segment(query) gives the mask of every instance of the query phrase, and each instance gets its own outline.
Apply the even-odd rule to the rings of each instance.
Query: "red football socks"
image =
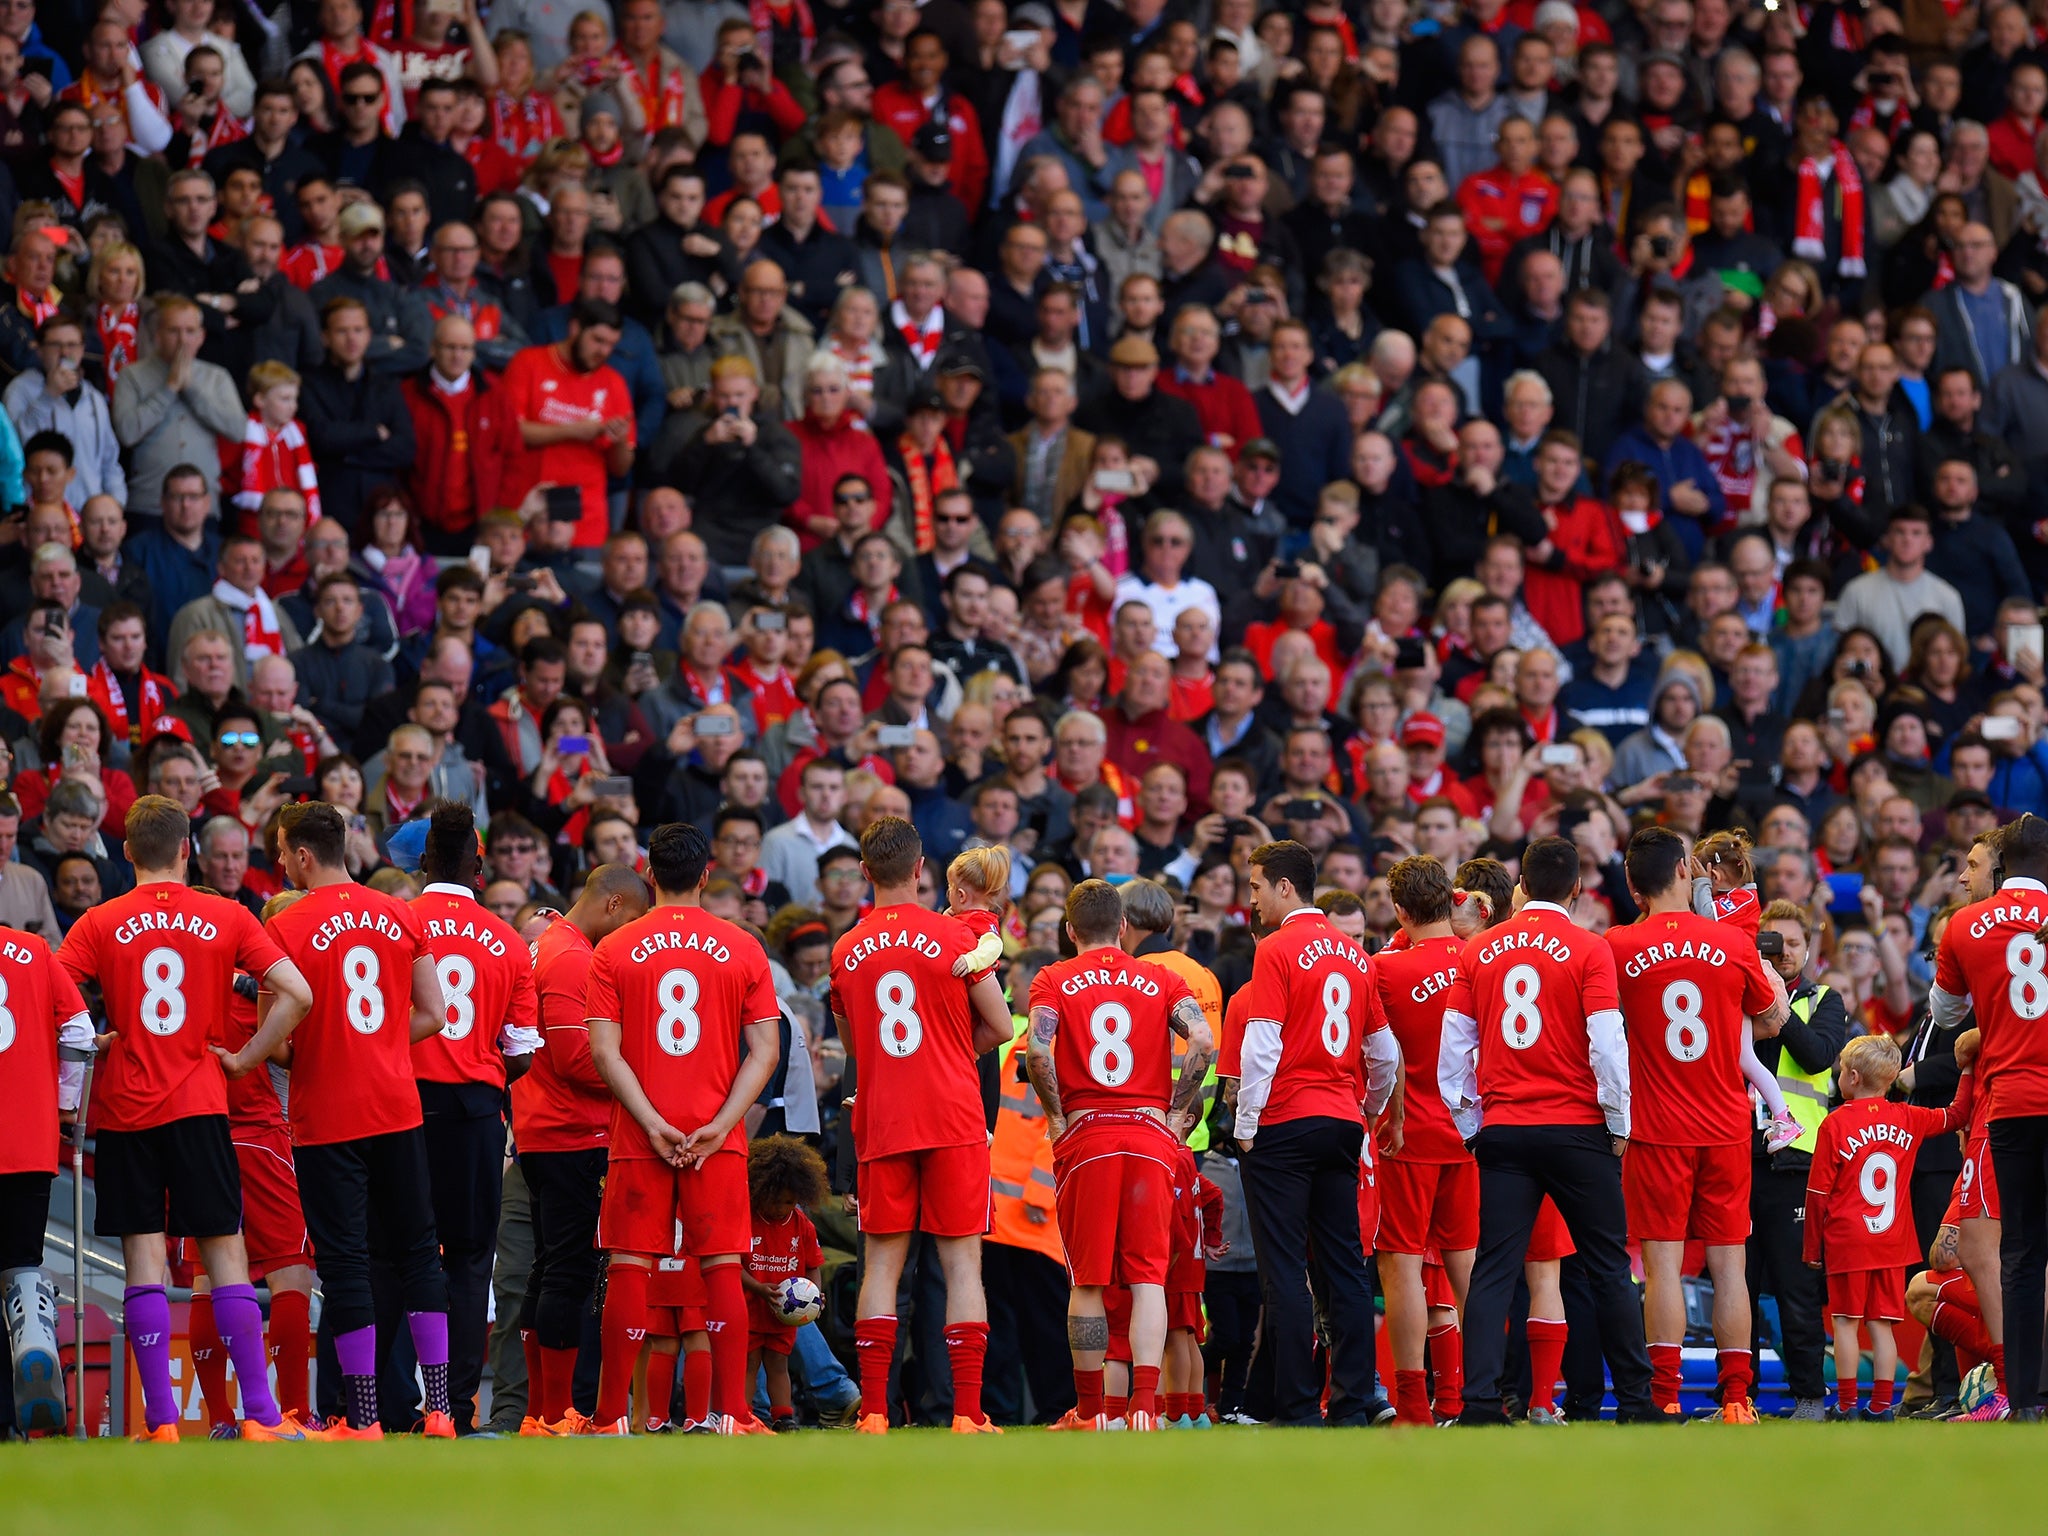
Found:
[[[702,1271],[707,1294],[706,1314],[711,1340],[713,1406],[720,1414],[742,1422],[751,1416],[747,1362],[749,1338],[748,1311],[738,1262],[716,1266],[704,1265]]]
[[[1717,1351],[1717,1380],[1722,1404],[1747,1401],[1751,1395],[1754,1374],[1752,1352],[1745,1349],[1722,1349]]]
[[[1183,1416],[1192,1417],[1187,1394],[1169,1392],[1162,1394],[1163,1416],[1167,1421],[1176,1422]]]
[[[599,1425],[610,1425],[629,1414],[634,1369],[646,1331],[648,1316],[647,1295],[649,1272],[645,1267],[615,1262],[609,1267],[601,1323],[601,1370],[595,1417]]]
[[[1082,1420],[1092,1420],[1104,1411],[1104,1370],[1099,1367],[1093,1370],[1074,1369],[1073,1373],[1077,1394],[1076,1414]]]
[[[984,1362],[988,1341],[989,1330],[986,1322],[950,1323],[944,1330],[953,1387],[954,1413],[975,1423],[985,1422],[981,1399]]]
[[[1427,1337],[1428,1357],[1435,1379],[1434,1414],[1446,1418],[1456,1418],[1463,1412],[1463,1356],[1462,1333],[1457,1324],[1446,1324],[1429,1330]]]
[[[1891,1377],[1880,1376],[1873,1380],[1870,1408],[1871,1413],[1881,1414],[1891,1408],[1895,1386],[1895,1381]]]
[[[859,1319],[856,1324],[855,1343],[859,1367],[863,1417],[888,1414],[889,1375],[897,1341],[898,1321],[894,1315],[878,1315]]]
[[[680,1342],[674,1338],[650,1342],[647,1365],[646,1386],[648,1424],[656,1426],[667,1423],[671,1417],[673,1393]]]
[[[192,1356],[208,1414],[210,1427],[233,1426],[237,1421],[234,1404],[227,1385],[229,1357],[217,1325],[211,1293],[195,1293],[189,1305],[188,1328]]]
[[[1129,1394],[1115,1395],[1105,1393],[1102,1400],[1102,1412],[1111,1421],[1122,1420],[1128,1415],[1130,1400]]]
[[[1149,1414],[1156,1419],[1159,1413],[1158,1387],[1161,1370],[1159,1366],[1141,1366],[1133,1365],[1131,1391],[1128,1403],[1128,1411]]]
[[[687,1422],[702,1423],[709,1417],[713,1370],[711,1352],[708,1348],[684,1352],[683,1363],[684,1414]]]
[[[546,1424],[556,1424],[566,1417],[572,1404],[574,1381],[578,1352],[575,1348],[555,1349],[540,1346],[541,1370],[537,1415]]]
[[[526,1418],[544,1418],[543,1355],[536,1330],[522,1327],[519,1331],[521,1347],[527,1378],[527,1403]]]
[[[310,1415],[309,1373],[310,1294],[295,1290],[273,1290],[267,1337],[268,1350],[276,1372],[276,1398],[281,1411],[305,1419]]]
[[[1530,1317],[1526,1324],[1526,1339],[1531,1371],[1530,1408],[1555,1409],[1556,1391],[1568,1335],[1568,1325],[1565,1321]]]
[[[1652,1371],[1651,1390],[1654,1404],[1662,1412],[1679,1405],[1682,1377],[1682,1345],[1677,1343],[1649,1343],[1648,1350]]]
[[[1428,1392],[1428,1373],[1421,1369],[1397,1369],[1395,1373],[1395,1392],[1394,1403],[1399,1423],[1428,1426],[1434,1423]]]
[[[1845,1374],[1842,1368],[1842,1363],[1837,1361],[1837,1409],[1845,1415],[1854,1412],[1857,1406],[1859,1389],[1856,1362],[1850,1362]]]
[[[1965,1356],[1970,1358],[1965,1370],[1984,1360],[1992,1358],[1994,1349],[1984,1328],[1981,1315],[1954,1303],[1937,1300],[1931,1319],[1931,1329],[1936,1336],[1950,1343],[1956,1349],[1960,1362]]]

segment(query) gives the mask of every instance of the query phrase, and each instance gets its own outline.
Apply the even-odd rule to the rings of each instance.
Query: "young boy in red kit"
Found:
[[[1903,1270],[1916,1259],[1915,1229],[1905,1198],[1923,1138],[1948,1133],[1968,1123],[1974,1100],[1975,1043],[1958,1039],[1956,1054],[1962,1073],[1955,1101],[1944,1111],[1888,1102],[1885,1097],[1901,1069],[1900,1052],[1888,1037],[1862,1035],[1844,1047],[1835,1076],[1844,1104],[1830,1113],[1820,1128],[1807,1190],[1804,1255],[1809,1268],[1825,1268],[1837,1366],[1837,1402],[1828,1415],[1837,1421],[1857,1414],[1859,1326],[1868,1326],[1874,1350],[1871,1404],[1860,1413],[1864,1421],[1891,1421],[1897,1350],[1891,1326],[1905,1317]]]
[[[750,1339],[749,1381],[757,1370],[765,1371],[773,1428],[778,1434],[796,1429],[788,1362],[794,1344],[795,1328],[783,1318],[777,1305],[777,1292],[784,1282],[798,1275],[819,1283],[823,1258],[814,1225],[802,1206],[820,1203],[830,1191],[826,1170],[821,1157],[801,1140],[776,1135],[750,1145],[748,1171],[753,1222],[753,1244],[745,1262],[744,1286],[748,1294]]]
[[[1222,1237],[1223,1197],[1221,1190],[1200,1173],[1194,1152],[1184,1144],[1178,1149],[1174,1181],[1176,1199],[1174,1240],[1167,1278],[1168,1337],[1162,1372],[1163,1421],[1175,1428],[1192,1428],[1212,1422],[1205,1399],[1202,1346],[1208,1341],[1202,1306],[1207,1279],[1206,1258],[1226,1254],[1230,1245]]]
[[[680,1228],[676,1254],[657,1260],[648,1277],[644,1396],[646,1433],[670,1433],[673,1428],[673,1397],[680,1354],[684,1400],[681,1428],[685,1434],[716,1433],[709,1423],[712,1373],[704,1281],[696,1257],[683,1254]]]

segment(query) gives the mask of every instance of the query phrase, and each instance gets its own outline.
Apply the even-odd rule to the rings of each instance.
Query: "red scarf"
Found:
[[[82,209],[85,198],[85,176],[82,168],[75,176],[58,170],[52,165],[52,173],[74,209]]]
[[[786,29],[793,25],[799,38],[799,59],[808,62],[816,39],[816,25],[806,0],[791,0],[784,16],[779,20],[771,0],[750,0],[750,21],[756,32],[756,45],[762,57],[772,64],[774,56],[773,32],[778,25]]]
[[[930,370],[943,339],[944,315],[942,307],[934,306],[922,323],[912,322],[902,301],[898,299],[891,304],[891,322],[895,325],[921,370]]]
[[[1837,269],[1843,277],[1863,277],[1867,272],[1864,256],[1864,189],[1859,171],[1841,141],[1831,141],[1834,174],[1841,196],[1842,251]],[[1804,158],[1798,163],[1793,254],[1814,263],[1825,259],[1825,187],[1816,159]]]
[[[41,297],[17,286],[18,301],[21,311],[32,321],[32,329],[38,329],[47,321],[57,315],[62,305],[62,294],[53,286]]]
[[[169,701],[160,679],[145,667],[140,673],[141,710],[132,717],[120,685],[110,667],[103,657],[88,674],[88,696],[96,702],[107,716],[116,736],[139,745],[141,725],[145,722],[154,722],[162,715]]]
[[[601,167],[609,168],[622,163],[624,152],[624,141],[622,139],[613,145],[609,151],[598,151],[585,140],[581,146],[594,164]]]
[[[111,390],[121,370],[139,356],[138,332],[139,322],[139,306],[134,303],[117,308],[109,305],[95,306],[95,321],[104,359],[107,389]]]
[[[652,134],[664,127],[683,126],[687,113],[687,94],[681,69],[664,71],[660,46],[644,70],[633,63],[620,46],[614,49],[615,56],[625,68],[642,105],[648,133]]]
[[[198,168],[212,149],[249,138],[248,130],[222,105],[216,111],[210,125],[202,132],[191,132],[188,164],[190,168]]]
[[[552,100],[531,91],[516,99],[501,90],[494,94],[492,102],[492,136],[501,148],[523,167],[535,159],[543,145],[550,139],[561,135],[563,124]]]
[[[1955,269],[1951,258],[1946,249],[1942,247],[1937,257],[1935,275],[1931,286],[1932,290],[1937,291],[1950,285],[1955,281]]]
[[[858,587],[854,589],[848,601],[848,609],[851,617],[865,626],[872,637],[878,638],[881,609],[899,600],[899,589],[893,584],[880,607],[871,607],[864,590]]]
[[[936,495],[956,488],[959,483],[951,448],[941,432],[932,454],[932,467],[927,471],[925,454],[919,449],[909,434],[905,433],[899,440],[914,511],[914,539],[918,554],[930,553],[934,546],[933,512]]]

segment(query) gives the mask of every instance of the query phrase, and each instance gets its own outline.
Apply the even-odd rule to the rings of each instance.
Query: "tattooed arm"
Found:
[[[1199,1121],[1205,1078],[1216,1057],[1215,1041],[1200,1006],[1192,997],[1184,997],[1175,1005],[1168,1022],[1173,1031],[1187,1042],[1168,1117],[1168,1125],[1177,1139],[1184,1140]]]
[[[1046,1115],[1049,1138],[1055,1141],[1065,1132],[1065,1119],[1062,1107],[1053,1048],[1059,1021],[1056,1009],[1041,1006],[1032,1009],[1026,1052],[1026,1071]]]

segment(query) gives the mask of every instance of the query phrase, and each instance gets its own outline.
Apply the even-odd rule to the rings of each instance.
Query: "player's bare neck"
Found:
[[[310,869],[304,888],[310,891],[334,886],[358,884],[345,868],[327,868],[315,865]]]
[[[657,888],[655,903],[656,908],[674,907],[701,908],[701,892],[694,890],[684,893],[670,892]]]
[[[1666,892],[1647,896],[1641,899],[1642,912],[1650,916],[1682,913],[1692,911],[1690,881],[1683,879]]]
[[[893,888],[877,887],[874,894],[873,907],[878,911],[884,908],[905,905],[920,905],[917,886],[913,884]]]
[[[135,884],[138,889],[154,884],[186,885],[185,869],[181,868],[166,870],[145,870],[138,868],[135,873]]]
[[[1457,937],[1451,923],[1447,918],[1441,921],[1423,924],[1412,924],[1404,920],[1401,925],[1406,932],[1412,945],[1436,939]]]

